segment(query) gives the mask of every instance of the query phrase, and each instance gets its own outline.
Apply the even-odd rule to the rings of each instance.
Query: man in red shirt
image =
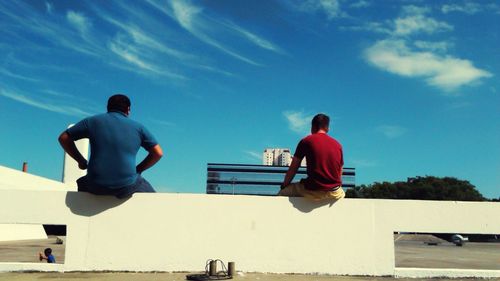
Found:
[[[280,191],[277,195],[295,197],[300,196],[316,200],[327,199],[333,199],[337,200],[343,198],[345,194],[341,186],[342,182],[343,153],[341,144],[327,134],[329,130],[329,117],[324,114],[318,114],[312,119],[311,134],[300,141],[297,147],[290,166],[287,172]],[[307,173],[308,177],[297,183],[291,183],[304,157],[306,157],[307,165]]]

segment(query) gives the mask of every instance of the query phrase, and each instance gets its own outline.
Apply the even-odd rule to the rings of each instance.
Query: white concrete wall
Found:
[[[76,185],[74,186],[67,185],[59,182],[34,175],[2,166],[0,166],[0,190],[42,190],[46,191],[51,190],[64,190],[62,191],[76,190]],[[0,224],[0,241],[22,240],[37,239],[43,239],[47,238],[42,225],[9,224],[10,225]],[[0,212],[9,211],[0,206]]]
[[[67,191],[72,190],[77,190],[75,186],[68,185],[61,182],[52,180],[42,177],[20,171],[2,166],[0,166],[0,190],[63,190]]]
[[[42,225],[36,224],[0,224],[0,241],[10,241],[21,240],[42,239],[46,239],[48,238]]]
[[[0,270],[59,270],[63,271],[82,270],[171,271],[198,271],[203,269],[206,260],[217,258],[227,261],[235,261],[239,270],[245,271],[291,273],[325,273],[332,274],[422,276],[426,271],[418,269],[395,269],[393,231],[480,233],[500,233],[500,204],[483,202],[435,202],[429,201],[346,199],[334,204],[314,203],[298,198],[180,194],[135,194],[130,200],[119,200],[112,197],[100,197],[77,192],[0,190],[0,224],[21,223],[50,224],[67,224],[66,262],[55,267],[38,264],[0,264]],[[459,276],[471,276],[500,277],[500,271],[464,271],[459,271]],[[429,275],[435,274],[448,275],[447,271],[427,271]]]

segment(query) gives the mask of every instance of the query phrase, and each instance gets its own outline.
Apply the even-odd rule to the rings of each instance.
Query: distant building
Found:
[[[291,164],[292,156],[289,149],[287,148],[268,148],[264,150],[263,155],[263,165],[270,166],[288,166]]]
[[[290,166],[293,156],[288,148],[268,148],[264,150],[263,155],[263,165],[270,166]],[[306,165],[306,158],[303,158],[301,162],[301,166],[305,167]]]

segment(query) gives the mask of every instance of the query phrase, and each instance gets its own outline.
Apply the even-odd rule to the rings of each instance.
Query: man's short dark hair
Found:
[[[45,256],[47,256],[51,254],[52,253],[52,249],[50,248],[46,248],[44,251]]]
[[[108,112],[113,111],[119,111],[125,113],[127,113],[129,108],[131,104],[130,99],[126,96],[121,94],[117,94],[112,96],[108,99],[107,110]]]
[[[311,121],[312,128],[317,129],[328,129],[329,127],[330,118],[327,115],[323,114],[320,113],[313,117],[312,122]]]

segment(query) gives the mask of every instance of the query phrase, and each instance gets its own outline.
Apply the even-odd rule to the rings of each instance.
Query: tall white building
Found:
[[[289,149],[285,148],[268,148],[264,150],[263,155],[263,165],[274,166],[288,166],[291,164],[292,156]]]

